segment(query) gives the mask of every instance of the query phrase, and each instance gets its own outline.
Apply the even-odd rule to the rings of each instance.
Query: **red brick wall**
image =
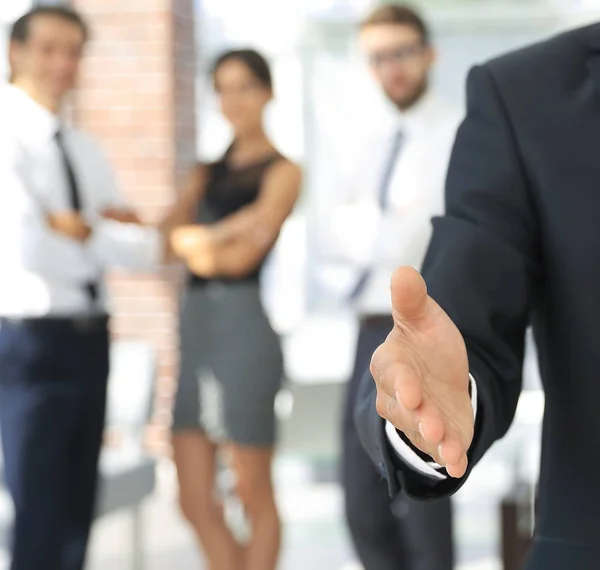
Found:
[[[99,139],[107,151],[116,171],[124,196],[147,220],[159,220],[175,197],[177,182],[196,157],[195,100],[195,44],[193,0],[74,0],[73,5],[89,19],[92,35],[75,104],[75,118],[79,125]],[[169,421],[177,359],[176,315],[177,293],[173,286],[155,276],[111,276],[114,309],[113,330],[116,337],[149,339],[157,349],[160,362],[153,427],[150,433],[152,445],[163,446]]]

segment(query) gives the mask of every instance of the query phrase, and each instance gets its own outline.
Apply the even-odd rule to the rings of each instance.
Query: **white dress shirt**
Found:
[[[444,191],[446,174],[456,132],[462,115],[430,92],[409,110],[398,114],[388,127],[367,137],[355,164],[359,170],[353,173],[342,203],[333,213],[327,257],[353,264],[359,268],[358,276],[370,267],[369,279],[354,303],[360,316],[391,315],[390,280],[393,272],[399,265],[410,265],[420,269],[432,233],[431,218],[444,213]],[[385,427],[388,440],[401,459],[412,468],[429,477],[438,480],[446,478],[436,463],[423,461],[400,437],[393,425],[388,422]],[[392,140],[399,129],[403,135],[403,143],[392,173],[388,190],[388,206],[382,211],[378,202],[382,175],[389,157]],[[472,381],[472,400],[475,412],[476,402],[476,385]]]
[[[461,116],[459,112],[436,97],[432,92],[427,92],[420,101],[404,113],[395,112],[393,122],[363,138],[359,156],[349,162],[351,173],[339,205],[335,207],[330,224],[327,255],[329,259],[353,264],[359,274],[369,267],[371,276],[356,301],[356,309],[360,315],[386,315],[391,313],[390,280],[393,271],[400,265],[421,266],[431,234],[431,218],[442,213],[444,208],[444,184],[451,150]],[[392,141],[399,129],[403,133],[403,143],[390,178],[387,207],[382,211],[379,204],[379,192],[384,169],[389,158]]]
[[[106,297],[101,282],[104,271],[111,267],[145,270],[155,268],[159,261],[160,241],[157,230],[102,219],[98,213],[108,207],[118,207],[122,205],[111,167],[95,143],[80,131],[60,123],[59,118],[38,104],[16,86],[0,86],[0,245],[0,316],[27,317],[50,315],[74,315],[106,311]],[[46,224],[46,213],[70,210],[67,173],[54,137],[59,128],[76,177],[83,204],[82,213],[93,230],[90,238],[83,244],[57,233]],[[92,308],[84,285],[89,282],[98,282],[101,297]]]

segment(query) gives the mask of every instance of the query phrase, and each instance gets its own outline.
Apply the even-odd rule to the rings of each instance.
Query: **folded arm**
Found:
[[[389,211],[384,214],[380,222],[372,256],[372,263],[376,266],[394,268],[401,264],[406,265],[419,264],[424,257],[432,231],[431,218],[442,213],[442,207],[438,208],[433,202],[430,204],[420,203],[402,209]],[[442,196],[441,185],[439,192]]]
[[[159,265],[161,260],[162,240],[160,233],[156,228],[136,223],[116,221],[111,219],[103,219],[93,223],[92,232],[87,244],[90,251],[96,260],[105,268],[116,268],[137,271],[155,271]]]
[[[143,224],[133,209],[126,204],[119,190],[112,168],[101,152],[97,152],[99,164],[96,183],[102,188],[102,201],[98,204],[96,213],[90,221],[91,233],[86,244],[92,256],[103,268],[118,268],[136,271],[154,271],[160,265],[163,255],[163,240],[160,230],[150,225]]]
[[[7,136],[0,136],[0,264],[3,270],[5,280],[17,273],[23,271],[41,275],[51,276],[56,279],[67,282],[76,281],[81,278],[81,268],[68,264],[57,264],[55,255],[59,255],[63,251],[78,247],[78,243],[53,229],[46,206],[36,194],[31,183],[25,158],[20,152],[18,143]]]
[[[172,240],[167,239],[175,229],[180,226],[185,226],[193,223],[196,209],[206,190],[208,171],[208,166],[199,164],[189,171],[186,177],[180,194],[175,204],[161,222],[159,226],[161,232],[165,237],[163,245],[163,262],[168,263],[175,261],[178,257],[172,246]]]
[[[186,257],[190,269],[195,273],[204,277],[218,277],[239,278],[251,273],[262,261],[277,239],[283,224],[292,211],[300,193],[301,181],[301,171],[297,166],[287,161],[281,160],[273,165],[264,176],[259,195],[255,202],[217,223],[199,228],[203,237]]]

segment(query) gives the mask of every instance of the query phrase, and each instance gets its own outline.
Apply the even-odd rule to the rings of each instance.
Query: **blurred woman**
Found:
[[[181,359],[179,385],[173,419],[174,456],[179,476],[181,510],[194,528],[211,570],[275,570],[280,548],[280,521],[274,496],[271,472],[276,432],[274,401],[282,382],[283,364],[279,339],[269,324],[258,295],[261,267],[299,196],[302,176],[299,168],[281,155],[264,132],[262,115],[273,96],[270,68],[264,58],[253,50],[237,50],[224,53],[214,64],[213,80],[223,114],[233,127],[234,139],[224,156],[213,164],[196,166],[189,176],[181,198],[167,222],[172,253],[186,263],[190,274],[181,314]],[[216,453],[220,447],[236,475],[237,493],[244,506],[251,528],[251,538],[244,548],[237,544],[225,523],[222,510],[215,495]]]

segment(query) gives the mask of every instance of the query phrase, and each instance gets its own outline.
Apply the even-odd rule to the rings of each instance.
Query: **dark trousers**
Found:
[[[86,320],[48,319],[21,321],[1,320],[0,325],[0,423],[5,465],[5,480],[15,505],[15,518],[12,540],[12,570],[79,570],[83,568],[87,543],[93,515],[97,482],[97,463],[103,432],[109,359],[109,344],[106,317]]]
[[[446,499],[434,502],[417,502],[403,495],[392,504],[386,483],[360,443],[353,419],[353,415],[359,386],[369,365],[373,353],[391,331],[393,324],[392,319],[380,318],[361,321],[354,371],[347,392],[343,423],[343,444],[342,477],[345,495],[346,518],[357,554],[366,570],[451,570],[453,566],[452,518],[450,501]]]

